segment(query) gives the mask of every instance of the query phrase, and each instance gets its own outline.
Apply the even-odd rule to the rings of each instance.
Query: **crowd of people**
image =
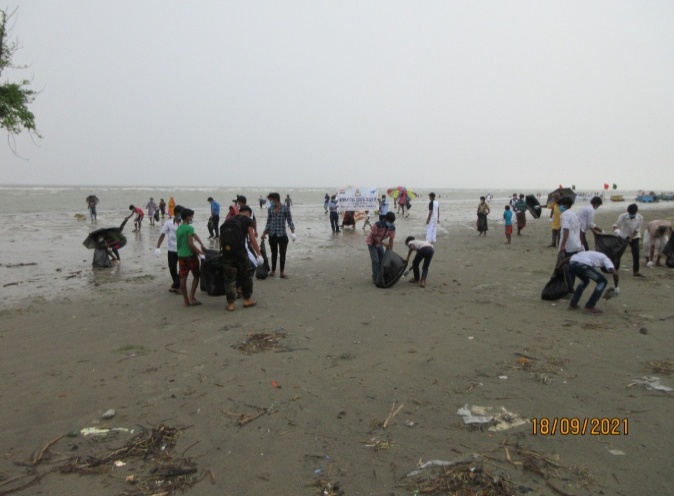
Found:
[[[595,307],[608,283],[602,272],[612,273],[614,280],[613,296],[620,294],[618,270],[623,250],[629,247],[632,258],[633,277],[643,277],[640,264],[641,234],[643,230],[644,265],[648,267],[660,266],[667,242],[672,233],[671,221],[655,219],[645,224],[636,203],[629,205],[624,213],[619,215],[609,232],[624,242],[624,249],[610,257],[599,249],[591,250],[587,235],[591,231],[597,234],[606,234],[595,222],[595,212],[603,203],[601,196],[594,196],[578,210],[574,210],[574,197],[555,194],[548,205],[552,247],[557,249],[556,268],[564,266],[572,296],[568,309],[575,310],[584,291],[592,280],[596,283],[596,288],[584,307],[588,313],[602,313]],[[278,269],[280,279],[287,279],[286,258],[289,241],[297,239],[291,211],[292,200],[288,194],[283,201],[279,193],[273,192],[259,199],[260,208],[268,208],[265,227],[259,232],[256,218],[244,195],[237,195],[229,207],[224,222],[220,225],[220,204],[212,197],[206,198],[211,208],[208,223],[209,240],[215,243],[221,260],[228,311],[233,311],[236,298],[242,296],[244,308],[253,307],[253,274],[263,260],[260,242],[268,241],[271,252],[271,264],[268,275],[275,278]],[[163,223],[154,253],[160,257],[162,243],[167,240],[167,262],[171,279],[170,292],[182,295],[185,307],[201,305],[196,294],[201,274],[201,262],[209,251],[193,228],[194,210],[176,204],[172,196],[167,203],[162,197],[158,205],[151,197],[145,208],[152,224],[168,215],[168,220]],[[427,213],[425,217],[425,241],[406,236],[405,247],[408,251],[405,266],[412,260],[410,283],[426,288],[440,217],[440,204],[433,192],[428,195]],[[378,201],[378,220],[372,224],[365,240],[370,257],[372,282],[377,283],[386,251],[394,250],[397,214],[391,210],[386,194]],[[512,244],[513,229],[517,226],[517,236],[523,236],[529,207],[523,194],[513,194],[504,208],[502,215],[506,244]],[[339,233],[345,225],[355,224],[354,212],[344,212],[341,225],[336,195],[326,195],[324,205],[333,233]],[[477,207],[476,229],[479,236],[486,236],[491,208],[487,196],[482,196]],[[134,231],[140,231],[145,217],[144,210],[132,204],[120,230],[134,216]],[[98,239],[99,248],[107,251],[113,261],[119,261],[119,243],[100,235]],[[400,196],[394,199],[399,215],[409,216],[409,195],[400,202]],[[100,202],[94,194],[86,198],[92,223],[96,223],[96,205]],[[192,282],[189,288],[187,282],[191,274]]]

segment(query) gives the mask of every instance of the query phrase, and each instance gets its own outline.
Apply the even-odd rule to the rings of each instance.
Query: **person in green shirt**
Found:
[[[200,273],[200,258],[205,258],[203,254],[206,248],[200,239],[196,234],[192,225],[194,211],[185,207],[181,212],[182,222],[176,231],[177,251],[179,266],[180,291],[184,299],[184,306],[188,307],[191,306],[201,305],[200,301],[196,300],[195,294],[199,285]],[[193,274],[193,280],[190,291],[189,298],[187,292],[187,278],[190,272]],[[195,239],[201,247],[201,251],[195,244]]]

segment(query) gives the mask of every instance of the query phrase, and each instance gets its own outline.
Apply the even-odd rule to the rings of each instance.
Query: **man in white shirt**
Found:
[[[577,216],[571,209],[573,202],[572,197],[563,197],[559,202],[559,207],[562,212],[561,217],[561,232],[560,252],[564,257],[571,256],[578,252],[583,251],[583,247],[581,243],[580,232],[580,224]]]
[[[173,208],[175,216],[164,223],[161,230],[161,234],[156,245],[155,256],[159,257],[161,251],[160,247],[165,237],[168,237],[168,265],[171,277],[173,282],[168,291],[180,295],[180,281],[177,267],[178,263],[177,246],[176,231],[181,222],[181,215],[182,207],[178,205]]]
[[[589,205],[585,205],[579,210],[577,215],[580,225],[580,231],[581,242],[585,250],[589,250],[589,246],[586,234],[588,230],[598,233],[603,232],[594,222],[595,212],[603,202],[599,196],[594,196],[591,200]]]
[[[429,195],[429,211],[426,222],[426,241],[430,243],[436,243],[437,227],[439,221],[439,202],[435,198],[435,193],[431,192]]]
[[[631,249],[633,261],[633,275],[637,277],[644,277],[639,270],[640,231],[643,223],[643,217],[638,212],[638,206],[635,202],[627,207],[627,212],[620,215],[612,228],[620,230],[618,235],[627,241]],[[620,259],[617,259],[616,267],[619,271],[620,265]]]
[[[577,277],[582,281],[575,290],[569,306],[569,310],[575,310],[579,308],[578,304],[583,292],[589,284],[590,280],[596,281],[597,285],[593,293],[585,306],[585,311],[589,313],[598,314],[604,312],[594,307],[602,295],[607,284],[607,279],[598,269],[602,269],[613,275],[614,285],[613,295],[618,295],[620,291],[618,286],[619,282],[619,277],[618,273],[610,259],[605,254],[594,251],[584,251],[571,256],[569,263],[569,272],[572,276]]]

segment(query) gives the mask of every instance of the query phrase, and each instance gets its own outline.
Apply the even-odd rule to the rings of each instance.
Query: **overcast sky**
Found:
[[[27,79],[40,94],[32,106],[42,140],[23,135],[16,139],[17,156],[12,153],[4,129],[0,149],[2,184],[277,186],[404,185],[443,188],[546,188],[573,184],[582,189],[598,189],[605,181],[625,189],[674,190],[674,2],[661,0],[366,1],[33,0],[0,1],[0,8],[17,11],[10,24],[22,48],[13,62],[31,65],[27,70],[5,70],[1,81]]]

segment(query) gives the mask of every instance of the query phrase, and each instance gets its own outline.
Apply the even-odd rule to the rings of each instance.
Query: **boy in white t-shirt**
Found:
[[[410,236],[404,241],[409,250],[406,262],[409,262],[412,253],[416,251],[416,255],[413,261],[412,267],[414,276],[415,277],[408,282],[412,283],[418,283],[420,287],[425,288],[426,286],[426,280],[430,263],[434,254],[434,248],[429,242],[419,240],[418,242],[414,237]],[[423,259],[423,264],[420,275],[419,266]]]

